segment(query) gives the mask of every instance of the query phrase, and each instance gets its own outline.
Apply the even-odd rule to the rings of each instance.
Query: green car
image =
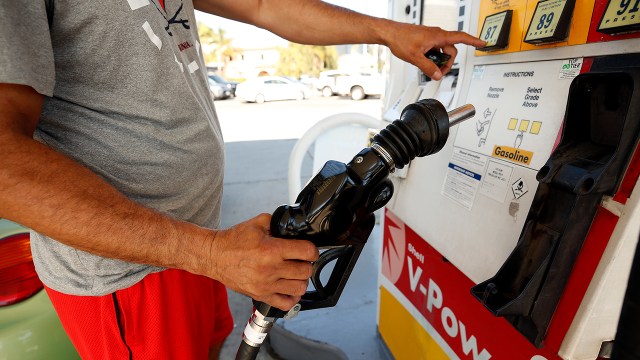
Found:
[[[35,271],[30,250],[29,239],[29,230],[5,219],[0,219],[0,359],[34,360],[45,359],[51,360],[60,359],[80,359],[66,334],[50,301]]]

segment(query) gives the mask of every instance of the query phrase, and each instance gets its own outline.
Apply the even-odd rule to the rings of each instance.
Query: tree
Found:
[[[224,66],[236,55],[236,50],[231,46],[232,39],[226,36],[226,32],[223,28],[218,28],[217,32],[202,22],[198,22],[198,31],[201,43],[203,44],[203,56],[206,64],[215,63],[219,66]]]
[[[337,68],[337,52],[335,46],[315,46],[303,45],[295,43],[289,43],[289,46],[285,48],[279,48],[280,56],[279,63],[277,69],[278,73],[282,75],[298,78],[302,75],[318,76],[321,71]]]

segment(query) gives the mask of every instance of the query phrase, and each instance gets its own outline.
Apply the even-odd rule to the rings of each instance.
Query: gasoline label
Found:
[[[492,152],[493,157],[505,159],[512,162],[526,165],[530,165],[531,161],[533,157],[533,152],[506,146],[495,145]]]

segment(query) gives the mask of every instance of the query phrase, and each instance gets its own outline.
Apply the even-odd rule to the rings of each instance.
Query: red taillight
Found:
[[[28,233],[23,233],[0,239],[0,306],[4,306],[16,303],[26,299],[38,292],[43,286],[36,273],[35,270],[30,249],[30,237]]]

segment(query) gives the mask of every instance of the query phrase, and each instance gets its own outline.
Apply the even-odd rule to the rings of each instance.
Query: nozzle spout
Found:
[[[474,106],[470,104],[467,104],[448,112],[449,120],[449,128],[457,125],[462,122],[475,116],[476,111]]]

